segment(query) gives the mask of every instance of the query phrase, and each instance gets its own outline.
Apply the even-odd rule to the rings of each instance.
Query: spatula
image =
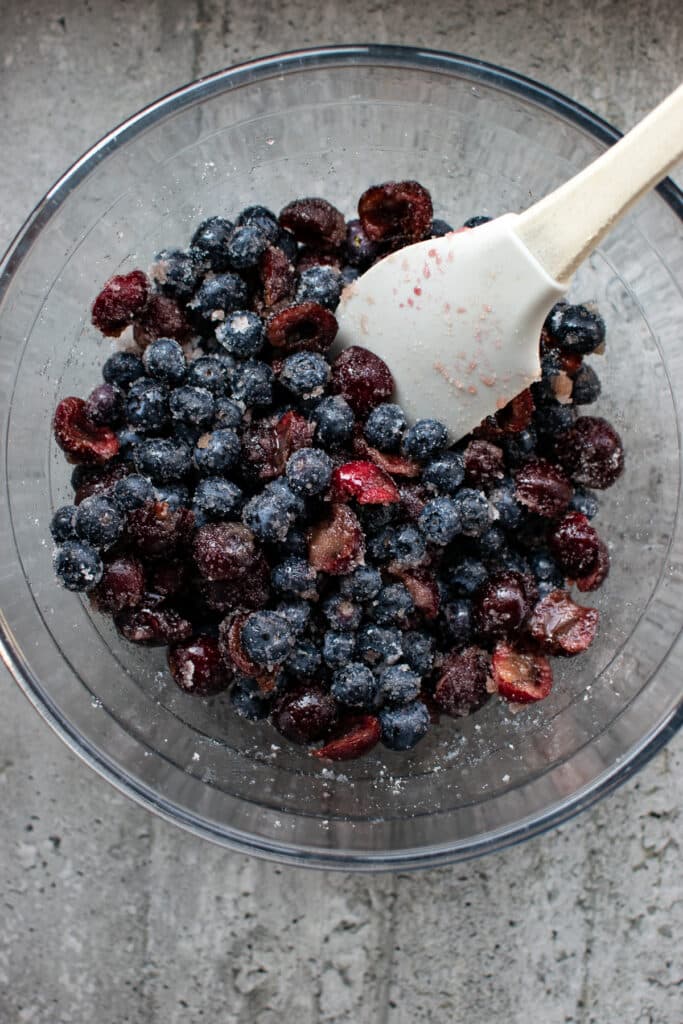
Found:
[[[396,380],[396,400],[411,418],[439,418],[455,442],[540,377],[539,336],[546,315],[568,288],[572,275],[626,211],[683,156],[683,84],[617,143],[576,176],[521,214],[508,213],[478,227],[410,245],[382,259],[345,290],[337,315],[340,327],[336,348],[359,344],[384,358]]]

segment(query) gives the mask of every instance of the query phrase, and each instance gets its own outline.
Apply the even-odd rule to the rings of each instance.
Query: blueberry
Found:
[[[316,440],[323,448],[333,448],[349,441],[353,433],[354,423],[354,415],[346,400],[339,396],[334,396],[325,398],[316,405],[311,414],[311,419],[316,425]]]
[[[432,491],[438,491],[445,494],[453,494],[462,483],[465,473],[463,456],[460,452],[445,451],[427,463],[422,473],[422,482]]]
[[[372,616],[375,622],[383,626],[404,626],[407,617],[414,611],[414,602],[406,587],[400,582],[383,586],[372,603]]]
[[[139,379],[132,384],[129,390],[126,403],[126,416],[129,426],[146,433],[159,433],[166,428],[169,418],[169,395],[168,388],[163,384],[147,379]]]
[[[288,594],[308,600],[315,600],[318,595],[318,575],[306,558],[295,555],[291,555],[273,568],[271,575],[273,587],[281,593]]]
[[[489,494],[489,500],[494,508],[498,513],[498,523],[506,529],[514,530],[519,526],[524,513],[522,507],[517,501],[515,495],[515,481],[508,477],[502,479],[499,483]]]
[[[322,606],[323,613],[327,619],[332,630],[343,632],[354,632],[360,624],[362,617],[362,608],[343,595],[339,594],[333,594],[325,600]]]
[[[341,268],[341,277],[342,289],[359,278],[360,274],[358,269],[349,265],[347,265]]]
[[[311,606],[307,601],[283,601],[279,603],[275,610],[280,615],[288,621],[294,633],[297,637],[305,630],[311,619]]]
[[[342,594],[362,603],[370,600],[378,594],[382,585],[381,573],[374,567],[367,565],[360,565],[348,575],[341,578],[340,583],[340,590]]]
[[[284,252],[290,263],[294,264],[298,257],[298,244],[294,236],[288,230],[281,228],[275,240],[272,244]]]
[[[384,703],[395,706],[408,704],[419,695],[421,681],[420,676],[407,664],[401,663],[385,668],[381,673],[379,679],[380,698]]]
[[[90,544],[75,540],[66,540],[57,550],[54,557],[54,565],[55,573],[66,588],[72,591],[87,591],[93,589],[100,581],[103,571],[103,563],[97,551]]]
[[[68,540],[73,540],[77,538],[76,523],[77,506],[73,505],[66,505],[58,508],[53,515],[50,524],[50,531],[53,539],[58,544]]]
[[[382,734],[382,743],[389,748],[398,751],[403,751],[413,748],[428,732],[431,724],[429,712],[425,704],[418,699],[408,704],[394,708],[385,708],[380,711],[379,715]]]
[[[124,526],[124,519],[118,505],[110,498],[103,495],[93,495],[83,500],[78,507],[75,519],[75,526],[78,537],[95,548],[103,550],[112,546],[121,536]]]
[[[176,250],[163,250],[156,255],[154,264],[151,270],[151,276],[160,291],[166,295],[183,302],[189,300],[196,289],[202,274],[208,267],[206,260],[200,252]]]
[[[86,401],[85,414],[88,421],[96,426],[114,426],[119,422],[124,410],[124,395],[122,390],[116,385],[105,383],[94,388]]]
[[[271,244],[276,244],[282,232],[276,216],[272,211],[261,205],[253,205],[242,210],[238,217],[236,222],[237,226],[243,226],[248,225],[252,227],[256,227],[267,239]]]
[[[342,287],[341,274],[336,268],[325,265],[315,265],[306,269],[301,273],[295,297],[297,302],[314,302],[332,311],[336,309],[339,302]]]
[[[458,595],[471,596],[488,577],[488,570],[481,561],[470,557],[466,557],[448,571],[447,580],[449,586],[454,594]]]
[[[225,320],[216,330],[216,338],[220,345],[229,353],[237,358],[244,359],[257,355],[262,349],[264,342],[264,331],[263,322],[257,314],[247,310],[237,310],[227,315]]]
[[[351,662],[334,672],[331,688],[332,695],[341,704],[352,708],[371,709],[376,705],[378,694],[378,682],[371,670],[365,665],[359,662]]]
[[[286,471],[287,480],[293,491],[302,496],[311,496],[320,494],[326,490],[329,485],[332,471],[332,462],[328,455],[320,449],[312,448],[302,448],[292,454],[287,462]]]
[[[605,325],[601,316],[597,313],[583,305],[568,305],[559,309],[555,308],[550,314],[549,321],[551,332],[562,348],[568,351],[580,354],[589,354],[601,346],[605,340]]]
[[[331,371],[329,363],[322,355],[314,352],[299,352],[287,357],[283,362],[279,377],[280,384],[297,397],[307,401],[321,398],[330,377]]]
[[[208,355],[197,358],[189,363],[186,380],[186,384],[192,386],[199,387],[209,391],[216,397],[223,395],[229,387],[231,374],[234,364],[231,360],[228,364],[220,355]]]
[[[366,538],[366,551],[368,556],[376,562],[383,564],[393,561],[396,553],[396,528],[392,526],[387,526],[379,530]]]
[[[194,504],[210,518],[228,519],[238,516],[241,508],[243,499],[242,492],[238,486],[224,478],[219,476],[207,476],[198,483],[194,493]]]
[[[470,228],[474,228],[483,224],[490,222],[492,218],[484,215],[476,215],[470,218],[469,218],[463,223],[463,227]]]
[[[263,492],[249,499],[244,508],[242,517],[245,524],[262,541],[270,542],[283,541],[293,521],[293,516],[281,495],[271,492]]]
[[[220,428],[228,428],[237,429],[242,426],[242,411],[239,405],[233,400],[224,396],[220,396],[215,398],[215,405],[214,426]]]
[[[294,644],[294,633],[286,620],[273,611],[257,611],[248,615],[241,630],[241,643],[248,657],[257,665],[271,670],[276,665],[280,664],[287,658]]]
[[[364,427],[364,434],[370,444],[382,451],[392,452],[398,450],[407,422],[404,412],[397,404],[384,403],[377,406],[370,412]]]
[[[169,404],[171,415],[174,421],[194,427],[207,427],[212,423],[214,415],[214,398],[210,391],[205,388],[188,385],[183,385],[171,393]]]
[[[277,501],[282,501],[290,515],[296,518],[305,516],[306,512],[306,503],[304,499],[291,488],[288,481],[281,477],[272,481],[266,485],[262,493],[265,495],[272,495]]]
[[[194,464],[201,476],[224,474],[236,466],[240,458],[241,446],[237,433],[233,429],[223,428],[201,435],[194,450]]]
[[[200,329],[210,332],[214,331],[224,320],[227,314],[244,306],[248,298],[247,286],[240,276],[232,273],[225,273],[205,279],[187,308],[188,314],[194,324]]]
[[[154,488],[147,478],[138,474],[131,474],[116,482],[113,488],[113,498],[116,503],[125,513],[141,507],[147,502],[155,498]]]
[[[518,573],[521,575],[526,575],[531,573],[531,569],[528,562],[519,551],[513,550],[508,548],[497,554],[495,561],[495,571],[504,570]]]
[[[375,243],[371,241],[365,232],[360,220],[356,219],[347,222],[346,249],[346,257],[351,265],[365,270],[375,259],[379,251]]]
[[[402,656],[401,631],[393,627],[384,627],[372,624],[368,624],[358,631],[357,652],[365,661],[372,665],[382,663],[393,664],[399,661]]]
[[[418,519],[419,528],[428,542],[441,546],[447,545],[457,536],[461,529],[460,503],[453,498],[443,497],[438,497],[427,502]]]
[[[322,653],[323,660],[331,669],[338,669],[349,663],[354,655],[356,647],[356,638],[353,633],[330,630],[324,633]]]
[[[284,665],[289,674],[294,677],[309,678],[316,675],[321,663],[321,652],[313,642],[306,640],[298,640],[295,644]]]
[[[128,352],[115,352],[105,362],[102,368],[102,375],[105,382],[118,386],[124,389],[128,388],[137,379],[144,376],[144,367],[140,357]]]
[[[507,464],[511,467],[520,466],[535,454],[537,442],[537,434],[533,427],[528,427],[514,434],[505,437],[503,441],[503,448]]]
[[[250,359],[238,364],[233,373],[232,385],[233,395],[235,399],[244,403],[246,407],[259,406],[265,406],[271,404],[273,396],[273,372],[270,366],[263,362]]]
[[[252,221],[235,227],[227,243],[227,253],[230,264],[235,270],[242,270],[256,266],[269,244],[269,237],[256,222]]]
[[[505,546],[507,541],[504,531],[497,526],[491,526],[478,537],[478,547],[480,552],[485,558],[489,559],[501,553]]]
[[[576,489],[569,503],[569,510],[580,512],[591,520],[597,513],[599,509],[599,502],[596,496],[591,492],[586,490]]]
[[[467,599],[459,598],[443,606],[443,617],[445,629],[450,640],[455,647],[463,647],[471,641],[472,635],[472,605]]]
[[[145,438],[144,434],[129,427],[125,427],[117,431],[117,438],[119,442],[119,454],[126,460],[130,459],[136,446]]]
[[[405,524],[396,529],[393,542],[393,556],[396,562],[403,566],[418,566],[424,559],[426,554],[426,548],[424,540],[417,528],[409,524]]]
[[[550,553],[545,549],[541,548],[534,551],[530,552],[528,560],[537,582],[552,583],[554,589],[563,587],[565,582],[564,576],[557,563]]]
[[[432,419],[420,419],[411,427],[407,430],[403,438],[402,447],[404,454],[410,458],[423,462],[428,460],[446,446],[448,439],[446,427],[439,421]]]
[[[360,520],[366,534],[373,534],[378,533],[386,527],[394,523],[400,515],[401,511],[399,503],[392,503],[387,505],[373,505],[361,506],[358,512]]]
[[[188,487],[176,483],[155,488],[154,492],[156,500],[167,503],[172,508],[189,508],[191,503],[190,498],[190,493]],[[195,526],[204,525],[195,521]]]
[[[578,371],[573,381],[572,400],[575,405],[586,405],[595,402],[601,393],[601,385],[598,376],[592,367],[584,363]]]
[[[228,261],[226,248],[228,239],[233,229],[233,224],[224,218],[215,215],[203,221],[196,230],[191,241],[191,248],[201,253],[208,263],[211,269],[215,271],[222,271],[228,268]]]
[[[480,491],[468,488],[462,488],[452,499],[456,506],[460,517],[462,533],[468,536],[476,537],[481,535],[489,527],[489,516],[490,508],[489,503],[484,494]]]
[[[271,707],[271,700],[257,692],[252,692],[241,685],[239,681],[234,684],[230,694],[230,699],[233,709],[239,716],[253,721],[262,720],[268,717]]]
[[[186,476],[191,467],[191,453],[188,447],[171,439],[155,439],[142,441],[134,450],[134,462],[137,472],[148,477],[156,484],[165,484],[181,479]]]
[[[441,219],[436,218],[432,220],[430,233],[432,238],[436,238],[441,237],[452,232],[454,228],[449,223]]]
[[[403,655],[408,665],[421,677],[425,675],[434,667],[434,642],[428,635],[420,631],[410,631],[403,633],[402,638]]]
[[[576,417],[576,412],[572,405],[562,404],[554,400],[553,402],[537,408],[534,414],[534,425],[538,433],[552,436],[558,433],[562,433],[571,428]]]
[[[186,373],[186,361],[184,353],[177,341],[169,338],[159,338],[151,343],[146,349],[143,355],[143,364],[148,375],[159,382],[173,386],[180,384],[184,380]]]

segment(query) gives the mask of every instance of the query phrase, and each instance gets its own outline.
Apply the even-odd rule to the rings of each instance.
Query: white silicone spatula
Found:
[[[411,245],[381,260],[345,290],[337,315],[340,325],[337,347],[359,344],[380,356],[389,364],[396,382],[396,399],[412,419],[431,416],[445,423],[454,442],[540,377],[539,337],[543,322],[552,305],[565,293],[574,272],[621,216],[683,156],[683,84],[632,130],[583,171],[520,215],[509,213],[479,227]]]

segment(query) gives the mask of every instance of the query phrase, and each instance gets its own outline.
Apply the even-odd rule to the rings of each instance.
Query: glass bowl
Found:
[[[441,723],[409,756],[377,751],[358,762],[326,767],[282,739],[270,726],[250,724],[232,715],[226,698],[201,701],[182,694],[164,672],[164,653],[128,646],[86,602],[60,589],[53,579],[48,525],[52,510],[69,498],[69,468],[51,439],[50,418],[59,397],[88,393],[110,348],[89,325],[89,305],[106,277],[149,263],[156,248],[184,244],[200,218],[262,201],[276,209],[297,195],[324,195],[352,216],[355,199],[371,182],[416,177],[433,192],[436,215],[460,224],[467,216],[521,210],[587,164],[617,137],[608,125],[556,93],[502,69],[450,55],[394,47],[356,46],[295,53],[255,62],[211,76],[154,103],[99,142],[65,174],[34,211],[0,266],[0,402],[3,438],[0,501],[0,597],[3,658],[30,700],[72,749],[117,787],[171,821],[228,847],[298,864],[365,869],[434,865],[497,849],[565,819],[629,776],[673,733],[682,720],[678,656],[683,613],[679,399],[683,395],[681,193],[668,181],[638,205],[576,277],[572,296],[597,301],[608,322],[609,341],[601,372],[604,389],[597,411],[614,421],[625,439],[627,472],[603,500],[598,524],[612,552],[612,574],[595,599],[602,617],[598,641],[582,658],[556,663],[556,684],[550,699],[516,715],[496,700],[469,721]]]

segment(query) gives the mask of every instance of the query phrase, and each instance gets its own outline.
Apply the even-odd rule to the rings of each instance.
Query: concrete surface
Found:
[[[683,1019],[683,898],[680,863],[683,828],[680,810],[683,735],[679,737],[632,782],[588,814],[528,844],[482,861],[415,875],[369,877],[299,872],[224,853],[157,820],[116,793],[78,762],[44,726],[6,676],[0,679],[0,1024],[162,1024],[312,1022],[460,1022],[471,1024],[679,1024]],[[364,41],[412,43],[481,56],[549,82],[624,128],[675,85],[682,69],[683,11],[678,0],[563,0],[439,0],[385,5],[372,0],[314,4],[307,0],[188,0],[84,0],[1,0],[0,13],[0,246],[4,246],[36,200],[70,161],[110,126],[157,96],[196,76],[250,57],[301,45]]]

